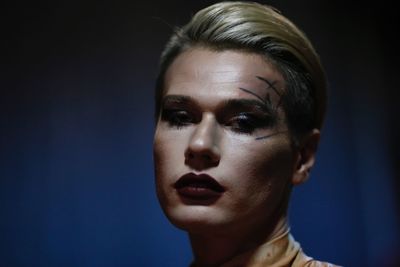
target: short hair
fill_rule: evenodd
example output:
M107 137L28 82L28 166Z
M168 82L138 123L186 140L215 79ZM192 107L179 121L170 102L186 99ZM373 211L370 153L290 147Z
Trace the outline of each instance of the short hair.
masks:
M327 92L326 76L317 53L306 35L293 23L273 7L253 2L232 2L228 1L211 5L197 12L188 23L174 32L165 47L161 55L158 77L157 77L155 98L156 106L156 118L159 114L161 102L163 95L164 77L167 70L177 56L190 48L197 47L205 47L213 50L220 51L232 49L256 53L262 55L278 69L284 77L286 90L282 98L282 103L289 129L293 137L298 138L315 128L321 129L325 115Z

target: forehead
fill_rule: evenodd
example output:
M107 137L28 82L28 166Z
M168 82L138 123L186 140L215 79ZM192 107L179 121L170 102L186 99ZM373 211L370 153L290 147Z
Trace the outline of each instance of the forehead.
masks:
M164 95L169 94L177 94L201 96L210 98L210 96L217 96L235 98L251 98L251 95L241 90L236 90L240 88L246 88L263 97L268 93L268 89L272 83L273 87L281 92L284 90L284 81L280 72L262 56L258 54L233 50L215 51L204 48L193 48L184 52L178 56L167 70L164 81Z

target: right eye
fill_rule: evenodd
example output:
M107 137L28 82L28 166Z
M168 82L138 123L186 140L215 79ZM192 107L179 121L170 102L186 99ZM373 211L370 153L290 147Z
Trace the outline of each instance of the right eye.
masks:
M167 122L170 126L178 128L189 125L193 122L193 118L190 113L185 110L179 110L171 109L169 110L163 110L162 113L162 120Z

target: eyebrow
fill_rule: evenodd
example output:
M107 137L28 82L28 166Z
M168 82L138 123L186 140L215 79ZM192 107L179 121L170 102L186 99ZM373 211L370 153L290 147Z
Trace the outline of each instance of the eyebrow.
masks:
M264 103L265 103L267 102L263 99L257 94L248 89L241 87L239 87L239 89L254 96L260 100Z
M257 111L270 114L274 114L272 107L265 102L261 100L251 99L229 99L225 101L224 101L223 105L228 109L244 110L244 109Z
M244 109L257 111L270 114L275 114L273 107L266 102L262 101L262 99L259 100L255 99L225 99L222 103L218 105L220 109L222 105L223 109L231 109L242 110ZM162 104L163 106L168 105L191 105L198 106L198 102L189 96L183 95L168 95L163 98Z
M168 95L163 98L162 103L163 106L167 104L181 104L196 103L190 96L180 95Z
M276 112L276 107L275 109L272 105L269 94L267 92L267 95L265 99L264 99L260 96L252 91L252 90L240 87L238 87L238 89L243 91L256 97L260 101L254 100L252 101L257 101L252 103L255 105L256 103L257 102L261 102L257 104L263 103L262 104L262 105L267 112L271 114L275 114Z
M267 103L261 99L260 100L254 99L226 99L217 107L226 110L253 110L251 111L266 113L273 117L271 118L276 120L276 111ZM168 105L190 105L199 106L196 100L189 96L181 95L168 95L163 98L162 103L163 106ZM260 140L267 139L274 136L286 132L285 131L278 132L263 136L256 137L255 140Z

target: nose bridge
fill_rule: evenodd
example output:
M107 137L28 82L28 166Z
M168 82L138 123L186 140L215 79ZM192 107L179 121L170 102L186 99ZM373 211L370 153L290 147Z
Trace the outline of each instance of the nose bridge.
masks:
M213 114L206 113L202 115L202 119L199 124L196 124L196 128L192 134L187 148L185 152L185 164L195 169L199 170L216 166L219 164L221 156L220 153L219 142L218 123L215 118Z
M218 135L218 131L217 127L218 127L215 117L211 114L205 112L201 121L196 128L191 137L190 144L191 149L196 151L209 150L217 150Z

